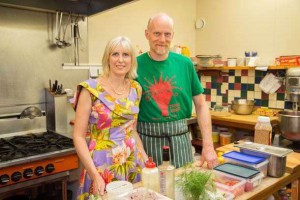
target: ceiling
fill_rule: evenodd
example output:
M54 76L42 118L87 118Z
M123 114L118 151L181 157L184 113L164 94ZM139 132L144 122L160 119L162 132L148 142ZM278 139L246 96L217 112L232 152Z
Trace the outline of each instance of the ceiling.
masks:
M51 12L59 11L66 12L70 12L74 14L84 15L85 16L89 16L108 9L118 6L122 4L134 1L135 0L0 0L0 5L25 9L45 11L46 12L53 11Z

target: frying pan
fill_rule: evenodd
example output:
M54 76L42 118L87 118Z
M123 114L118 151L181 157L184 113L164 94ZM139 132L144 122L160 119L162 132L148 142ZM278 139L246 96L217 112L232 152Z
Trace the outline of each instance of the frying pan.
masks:
M39 117L43 115L41 110L37 107L33 106L30 106L26 108L21 112L20 117L20 119L27 118L34 119L35 117Z

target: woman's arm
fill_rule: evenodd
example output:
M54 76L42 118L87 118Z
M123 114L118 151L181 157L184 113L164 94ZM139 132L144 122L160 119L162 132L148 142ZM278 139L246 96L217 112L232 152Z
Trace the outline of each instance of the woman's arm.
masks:
M148 156L145 151L140 137L137 131L136 125L137 127L137 121L135 121L133 131L133 137L135 138L138 150L141 152L144 162L146 162L148 160Z
M87 90L83 88L79 96L77 108L75 116L75 122L73 135L73 139L76 151L78 155L80 160L87 171L88 174L93 181L94 194L99 194L104 195L105 183L103 179L98 172L94 164L90 154L86 140L86 134L88 130L88 124L92 106L92 101L90 95L90 94Z

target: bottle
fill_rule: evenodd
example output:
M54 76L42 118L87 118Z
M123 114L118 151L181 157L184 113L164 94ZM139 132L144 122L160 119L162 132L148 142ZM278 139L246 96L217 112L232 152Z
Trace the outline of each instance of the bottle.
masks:
M170 150L169 146L163 146L163 161L162 165L158 166L159 172L160 189L160 193L172 199L175 199L175 168L174 166L170 164Z
M156 166L155 162L153 162L152 157L149 157L149 160L145 162L145 168L142 169L142 184L144 188L150 189L156 192L159 192L159 172L157 167Z
M259 115L258 120L255 126L254 142L257 143L268 145L271 145L272 129L272 127L270 123L270 118L268 117L260 116Z

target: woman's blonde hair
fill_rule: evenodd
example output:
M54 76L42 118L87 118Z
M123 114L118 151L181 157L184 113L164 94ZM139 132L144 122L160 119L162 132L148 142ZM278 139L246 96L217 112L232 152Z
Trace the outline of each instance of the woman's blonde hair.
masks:
M102 58L103 76L108 77L109 75L110 68L109 64L109 60L110 56L115 49L120 46L126 50L128 50L130 54L132 62L131 67L131 68L127 74L126 73L126 78L133 79L135 79L137 76L137 63L136 59L135 50L131 43L130 39L124 36L118 36L118 37L111 39L107 44Z

